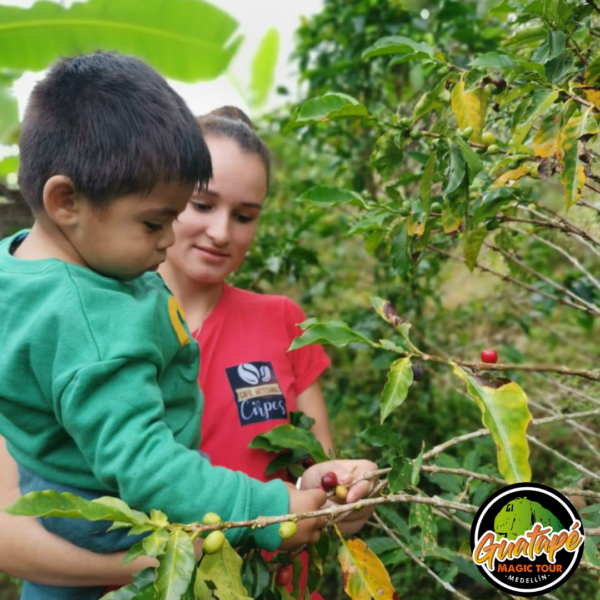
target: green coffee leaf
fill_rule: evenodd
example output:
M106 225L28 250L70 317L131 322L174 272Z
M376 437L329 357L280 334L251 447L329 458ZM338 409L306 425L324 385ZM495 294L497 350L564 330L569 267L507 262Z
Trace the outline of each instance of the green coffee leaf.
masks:
M266 433L257 435L249 444L249 448L265 450L271 452L279 452L286 449L297 450L302 450L309 454L318 462L329 460L321 444L311 432L287 424L275 427Z
M231 546L226 539L221 551L214 554L204 556L197 571L197 581L200 577L205 583L210 582L213 586L216 597L222 600L252 600L243 584L241 573L243 561Z
M372 346L374 344L369 339L352 329L344 321L314 322L309 320L299 325L305 330L301 337L295 338L288 351L291 351L312 344L327 344L338 348L346 346L351 343L361 343Z
M481 247L485 238L489 232L485 227L478 227L465 233L463 240L463 250L467 266L471 272L474 270Z
M407 397L408 391L413 382L412 362L409 357L397 359L391 366L388 375L388 380L383 390L381 405L381 423L383 423L393 410L399 407Z
M421 544L422 556L425 557L428 551L435 549L437 546L437 525L433 515L433 510L431 506L419 503L413 503L410 505L409 520L409 527L419 527L421 530Z
M65 517L90 521L117 521L121 523L135 524L140 523L144 519L148 522L148 517L142 513L132 511L123 501L111 497L101 498L91 501L85 500L70 493L50 491L34 492L27 494L5 509L8 513L14 515L40 517Z
M159 565L156 571L157 575L155 583L156 596L157 600L179 600L187 591L193 575L196 562L193 543L189 535L178 528L170 534L163 553L159 559Z
M363 118L368 116L368 112L366 107L355 99L345 94L337 93L328 93L324 95L310 99L303 104L294 119L286 125L286 130L297 127L343 118Z
M328 207L341 204L345 205L347 204L357 206L362 208L366 208L367 204L360 194L356 192L340 188L324 186L316 186L306 191L297 198L297 201L308 202L323 207Z
M430 156L426 164L421 178L420 189L420 195L424 210L428 215L430 211L433 178L437 157L437 153L434 151Z
M429 58L433 57L433 48L428 44L424 42L416 42L404 36L389 36L380 39L362 53L362 59L368 59L378 56L394 54L405 54L414 58Z

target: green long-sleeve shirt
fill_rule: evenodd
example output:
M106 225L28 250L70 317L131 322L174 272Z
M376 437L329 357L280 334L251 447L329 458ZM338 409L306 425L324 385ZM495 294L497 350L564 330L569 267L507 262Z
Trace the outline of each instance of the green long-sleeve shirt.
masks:
M155 508L163 510L173 522L190 523L201 519L206 512L215 511L227 520L242 520L288 513L288 492L281 480L264 484L241 473L210 465L198 452L203 400L198 386L199 348L184 322L177 302L159 276L151 272L127 283L102 276L92 270L55 259L19 260L8 251L18 234L0 242L0 432L7 440L7 447L16 461L39 475L59 483L104 492L114 492L134 508L145 511ZM274 526L253 532L258 544L269 551L277 548L281 540ZM240 543L250 530L234 529L227 534L233 544Z

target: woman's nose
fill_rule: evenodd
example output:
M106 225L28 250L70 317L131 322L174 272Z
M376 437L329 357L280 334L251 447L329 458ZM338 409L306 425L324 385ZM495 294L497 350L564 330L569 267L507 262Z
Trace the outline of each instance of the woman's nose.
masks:
M213 217L206 231L207 235L212 239L215 244L221 246L225 245L230 241L229 220L229 215L224 212L217 212L211 216Z

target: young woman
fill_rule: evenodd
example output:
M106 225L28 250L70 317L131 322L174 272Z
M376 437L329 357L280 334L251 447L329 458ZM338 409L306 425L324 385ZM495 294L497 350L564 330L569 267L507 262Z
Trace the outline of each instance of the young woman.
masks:
M243 114L236 110L226 109L199 119L213 159L214 178L207 190L196 193L176 224L176 241L160 271L185 310L187 322L201 346L200 384L205 394L201 449L209 455L213 464L243 471L258 479L265 480L264 469L273 456L261 451L248 449L247 444L258 434L289 421L290 411L301 410L316 420L313 431L327 452L334 450L318 377L330 364L323 350L315 345L287 353L292 339L302 332L296 324L305 320L302 311L289 299L279 296L264 296L239 290L226 284L224 278L239 268L253 240L268 187L269 154ZM51 585L82 585L125 584L131 581L131 574L153 563L152 559L142 558L130 565L120 565L123 555L97 555L71 545L47 532L33 519L11 516L0 511L0 570L17 577ZM19 495L15 465L0 438L0 509L15 501ZM369 461L335 461L336 471L342 481L348 482L361 473L377 467ZM345 533L354 533L360 529L372 511L351 514L341 525ZM353 502L366 493L364 482L351 489L347 502ZM305 488L318 486L318 481L302 481ZM286 472L276 474L288 479Z
M207 189L196 192L174 225L176 240L159 271L183 307L189 327L201 348L200 384L207 400L204 408L201 449L209 455L213 464L243 471L255 478L265 480L265 467L274 456L264 451L248 449L248 445L255 436L289 421L289 412L299 410L315 419L314 433L328 454L334 451L327 414L317 377L329 366L329 360L321 346L309 346L287 353L294 338L303 332L297 324L305 320L305 316L296 304L284 296L262 295L233 288L224 279L240 267L255 236L260 215L267 193L270 161L268 150L253 130L247 117L237 109L225 108L199 119L212 158L214 175Z

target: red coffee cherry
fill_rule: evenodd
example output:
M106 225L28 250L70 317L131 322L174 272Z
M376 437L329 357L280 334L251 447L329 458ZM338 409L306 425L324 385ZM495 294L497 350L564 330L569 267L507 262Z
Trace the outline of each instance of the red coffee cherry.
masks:
M315 464L315 460L311 457L307 457L302 461L302 465L306 470Z
M325 490L329 490L335 488L338 484L338 479L336 473L332 472L328 472L322 477L321 481L321 485Z
M275 581L276 585L281 587L286 586L291 582L293 573L291 565L279 568L276 574Z
M481 358L482 362L487 363L496 363L498 360L498 356L496 351L492 349L486 349L481 352Z

